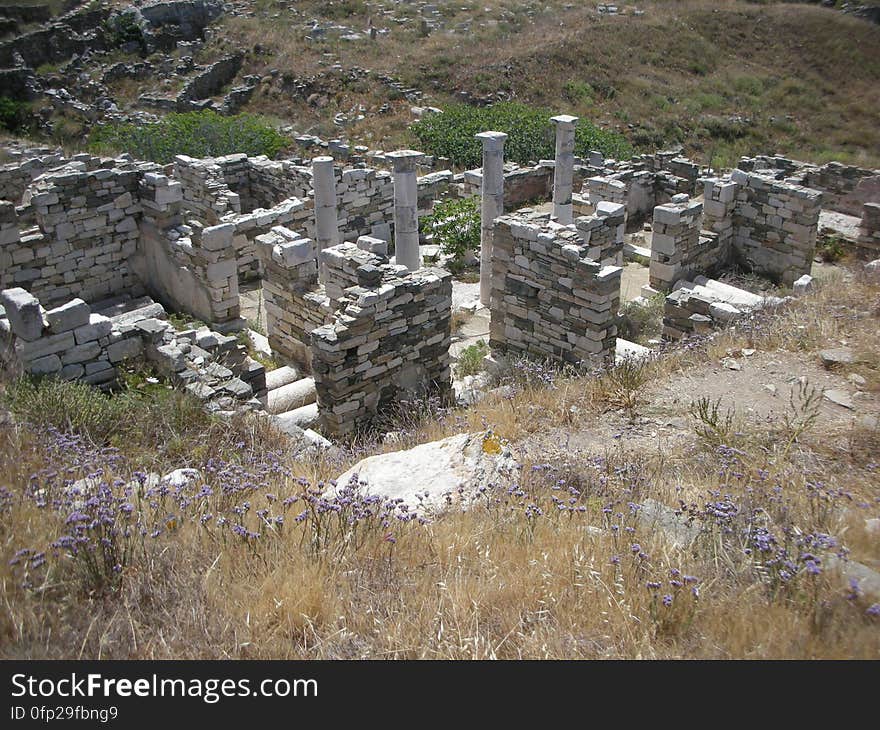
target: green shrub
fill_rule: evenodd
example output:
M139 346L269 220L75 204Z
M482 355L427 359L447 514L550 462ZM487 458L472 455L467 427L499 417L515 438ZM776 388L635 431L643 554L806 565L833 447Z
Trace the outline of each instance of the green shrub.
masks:
M844 257L845 251L842 240L839 236L826 236L816 250L823 262L829 263L833 263L838 261Z
M491 130L509 134L505 147L505 158L523 165L533 160L554 158L555 152L555 139L553 125L550 121L553 112L516 102L504 102L487 107L474 107L462 104L451 105L440 114L427 115L412 125L411 129L425 151L435 155L447 157L456 165L467 167L480 167L482 159L482 145L474 136L479 132ZM625 158L632 154L632 148L625 138L613 131L603 130L586 120L581 120L576 128L575 154L585 155L591 150L598 150L608 157Z
M659 337L662 330L662 323L665 300L665 295L660 293L651 297L646 304L638 304L634 302L629 302L623 305L620 310L620 320L618 326L618 336L642 344L646 343L648 339Z
M129 42L136 42L143 46L144 39L134 11L124 11L108 18L104 24L104 32L110 44L114 47L119 47Z
M248 114L223 116L211 110L170 114L157 122L149 124L115 123L96 128L89 137L89 148L97 152L125 151L140 159L149 160L163 164L172 161L175 155L182 154L194 157L212 157L244 152L250 156L265 155L272 158L289 143L288 139L258 117Z
M30 111L30 106L28 103L15 100L4 96L0 96L0 128L12 133L19 133L25 131L29 125L32 118Z
M564 98L573 103L586 102L591 100L594 95L594 90L590 84L584 81L570 80L564 84L562 92Z
M422 218L420 222L424 233L432 233L442 252L458 261L462 260L468 251L477 251L480 246L480 235L481 217L477 201L474 197L462 199L450 199L438 202L429 215Z
M489 354L489 349L486 343L481 339L474 344L467 347L460 353L456 367L456 373L457 377L462 378L469 375L474 375L480 372L484 369L484 357Z

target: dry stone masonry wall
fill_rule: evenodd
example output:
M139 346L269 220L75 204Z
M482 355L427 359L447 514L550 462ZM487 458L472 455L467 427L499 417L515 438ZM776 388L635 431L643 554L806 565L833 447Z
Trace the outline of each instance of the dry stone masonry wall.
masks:
M333 311L326 293L319 290L316 251L313 241L283 227L275 227L270 231L257 237L256 242L263 269L263 300L266 314L269 345L275 353L298 364L304 370L311 370L310 331L330 321Z
M616 325L622 269L618 266L605 265L589 257L589 246L573 228L555 225L535 215L503 216L496 219L493 235L493 260L491 297L490 347L500 352L552 359L574 364L599 364L613 356L617 330ZM606 219L617 235L618 217Z
M858 243L859 247L867 251L869 256L873 258L877 257L880 252L880 203L867 203L863 205L859 231ZM2 231L0 231L0 236L2 236Z
M378 414L396 400L432 392L445 401L451 391L451 372L449 355L452 287L451 274L439 269L423 268L411 273L404 267L387 264L387 258L360 249L350 242L323 250L321 257L329 284L335 284L343 290L334 320L311 333L312 363L321 423L325 434L350 435L369 425Z
M0 258L4 264L0 273L0 287L23 285L49 304L79 296L90 301L122 292L137 293L144 290L128 264L139 239L138 221L141 211L138 188L141 171L122 161L119 167L99 166L94 158L88 163L79 160L39 178L24 192L25 217L31 217L36 227L23 229L17 239L11 228L6 234ZM3 218L7 226L14 213L7 208Z
M6 345L4 361L18 365L24 372L34 375L52 375L67 380L81 380L92 385L103 385L115 382L117 375L116 364L126 358L141 353L141 341L113 329L111 320L107 317L93 312L88 304L78 297L58 307L45 311L35 296L19 287L0 291L0 300L5 310L6 319L0 319L0 337Z
M714 267L717 263L717 249L709 240L703 241L700 236L703 207L701 202L693 201L685 194L680 194L669 203L655 207L653 214L651 256L649 271L650 285L657 289L668 290L679 279L694 270L702 271L705 266Z
M650 281L652 288L668 291L680 279L696 274L712 274L736 261L743 267L789 285L810 271L815 249L822 193L760 172L747 172L736 169L726 178L703 178L704 203L691 202L685 194L674 195L671 202L654 208Z
M747 264L748 268L778 280L789 286L803 274L809 273L814 255L822 193L812 189L779 181L760 174L734 170L730 178L740 186L737 195L737 204L734 211L734 255Z

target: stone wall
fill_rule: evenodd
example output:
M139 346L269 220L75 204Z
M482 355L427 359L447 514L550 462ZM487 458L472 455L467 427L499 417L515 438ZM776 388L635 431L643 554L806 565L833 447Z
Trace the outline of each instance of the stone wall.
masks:
M681 278L695 272L700 273L716 268L722 261L721 257L723 253L716 236L708 237L701 236L703 204L692 200L684 193L673 198L672 202L654 208L652 229L651 260L649 266L649 280L652 288L668 291Z
M823 193L823 207L829 210L833 210L858 217L865 202L880 202L880 170L865 169L832 161L820 166L779 156L760 155L752 158L742 157L737 168L749 172L759 172L783 180L817 190Z
M880 202L880 170L868 170L835 162L831 162L815 170L811 170L804 176L803 185L823 192L823 207L855 216L861 215L862 205L866 202Z
M49 305L76 297L91 301L122 292L143 292L142 286L128 266L128 259L135 251L139 237L138 220L141 210L138 194L139 168L128 165L87 170L85 162L74 162L38 179L26 191L24 199L37 228L24 230L17 241L11 231L7 233L0 256L7 263L0 272L0 287L22 285Z
M110 385L117 379L116 363L141 351L141 341L126 342L137 334L114 332L110 318L92 312L91 307L78 297L46 312L35 296L19 287L0 291L0 300L5 310L5 319L0 319L0 342L5 343L3 358L7 363L21 368L24 372L35 375L52 375L67 380L80 380L93 385Z
M822 194L786 180L780 180L765 171L751 172L735 169L728 178L703 178L704 204L690 202L685 194L675 195L670 203L654 208L650 281L652 287L668 291L680 279L697 274L713 274L734 261L743 267L789 285L810 270L814 253Z
M214 332L206 327L178 331L166 320L164 308L148 298L112 303L104 302L100 313L80 299L74 299L46 312L34 296L19 287L0 292L0 359L14 371L81 381L107 389L117 382L117 366L126 359L144 355L164 377L205 402L209 410L230 410L245 401L250 408L261 408L258 398L266 395L265 368L247 355L246 348L233 337Z
M493 261L490 306L490 345L493 350L577 364L600 364L614 355L617 328L616 324L622 269L617 266L606 266L588 257L589 248L574 229L549 224L537 216L502 216L495 220L493 236Z
M104 50L107 44L102 24L110 15L110 10L102 7L92 9L91 4L80 10L75 11L56 19L42 27L0 43L0 67L17 67L16 57L20 56L28 67L35 68L48 63L56 64L67 60L75 54L82 54L88 51Z
M627 205L627 186L623 181L611 177L599 176L594 176L587 179L585 185L589 195L589 202L594 206L603 201Z
M59 153L52 153L48 152L5 164L0 166L0 200L11 201L17 205L21 203L24 192L37 177L52 169L60 166L68 161Z
M208 66L188 81L176 98L177 110L183 112L201 108L204 106L195 102L206 99L219 93L225 85L231 82L241 68L243 60L243 54L237 53L223 58Z
M870 257L876 257L880 252L880 203L867 203L863 205L863 210L859 230L858 244L860 248L865 249Z
M22 286L49 306L78 297L90 303L113 296L137 297L148 291L166 303L221 328L236 326L239 320L237 273L232 237L235 226L226 226L228 240L220 244L210 226L204 243L200 238L204 225L196 219L191 226L184 225L183 185L160 173L157 165L79 155L65 165L39 176L22 194L23 205L17 208L10 202L0 202L0 288Z
M344 287L333 322L314 330L311 335L312 364L322 431L328 435L351 436L367 425L394 401L424 393L435 393L444 401L451 392L450 356L452 275L440 269L423 268L410 273L404 267L388 265L386 258L362 250L350 242L323 250L321 257L328 283ZM348 287L352 277L356 277L357 284Z
M238 214L242 212L242 202L239 194L230 189L223 168L213 159L196 159L179 154L174 161L174 178L182 184L184 206L191 216L208 225L215 225L228 213Z
M748 268L790 286L796 280L805 273L809 273L814 253L822 198L821 192L775 179L759 172L750 173L735 169L731 174L731 180L739 185L733 219L734 229L734 256Z
M531 167L521 167L515 163L507 162L504 166L504 207L506 212L512 212L524 206L538 201L549 200L552 192L554 169L553 161L544 161ZM481 196L482 176L481 168L464 172L461 178L463 195L467 197L477 197ZM578 190L584 183L583 167L575 167L573 178L573 189Z
M626 205L626 222L628 230L637 230L646 219L650 221L654 206L668 202L675 195L682 193L692 195L695 187L691 177L699 167L690 162L686 167L683 160L677 159L670 161L656 160L651 156L646 160L616 172L589 177L584 185L589 203L595 207L601 200ZM662 163L673 167L673 162L679 163L674 168L680 172L686 172L689 177L683 177L665 169L653 169Z
M318 267L314 242L284 227L276 227L256 238L257 252L261 260L263 272L262 293L267 322L267 334L271 349L282 357L293 361L306 371L311 370L310 331L331 320L332 311L329 298L318 288Z
M729 179L715 178L704 178L703 183L703 231L717 236L718 258L718 264L726 264L731 258L735 232L733 219L737 201L738 185Z
M141 241L137 255L132 262L133 268L150 292L179 311L187 312L221 330L234 329L240 327L240 308L237 259L233 239L235 227L227 222L207 228L197 221L184 222L183 188L182 184L156 172L146 172L141 179L139 193L143 211L140 233Z
M774 297L764 297L703 276L698 276L692 281L682 279L676 284L676 288L665 298L662 335L666 339L676 340L694 334L707 334L717 327L732 323L745 314L767 307L780 305L784 300Z
M586 247L586 253L587 257L604 265L623 266L624 231L626 212L625 207L620 204L602 201L598 203L594 213L576 218L574 222L581 239L581 244Z
M260 275L260 260L257 254L255 239L278 224L307 234L313 224L312 208L293 194L304 195L309 189L303 184L304 179L290 163L273 162L264 157L249 158L244 154L211 159L197 159L181 156L175 158L174 176L183 184L184 206L189 214L209 226L223 222L234 224L234 244L238 260L238 276L243 281Z
M259 209L250 213L239 215L232 214L225 217L224 221L234 225L234 243L238 264L238 277L243 280L258 277L262 271L257 250L256 238L277 226L283 226L304 234L313 228L313 201L309 199L308 204L296 198L290 198L268 209Z
M245 279L259 274L259 258L256 254L255 239L277 225L293 229L305 237L314 238L316 234L313 209L314 197L311 168L289 160L273 161L264 156L254 157L238 154L217 158L195 159L179 155L175 160L174 177L183 185L184 207L188 215L210 226L220 222L233 222L236 226L235 244L238 251L240 276ZM393 213L393 181L391 173L373 168L336 166L335 171L337 183L337 216L340 240L352 242L365 235L391 242ZM436 200L449 194L455 177L445 169L418 178L418 201L420 216L429 213Z

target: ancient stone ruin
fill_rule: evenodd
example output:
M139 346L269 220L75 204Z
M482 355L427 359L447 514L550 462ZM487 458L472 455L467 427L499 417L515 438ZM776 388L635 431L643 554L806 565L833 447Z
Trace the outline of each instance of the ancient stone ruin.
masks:
M503 162L505 134L489 131L477 135L483 146L483 168L460 173L432 170L418 151L402 150L373 157L385 168L318 155L308 162L236 155L201 160L179 155L170 166L81 154L68 158L53 149L9 150L14 161L0 167L0 286L5 317L0 320L4 362L23 371L113 388L123 361L138 356L217 411L268 410L282 429L298 433L315 426L327 437L350 437L371 426L405 400L430 394L449 401L453 392L451 341L455 281L438 265L418 221L440 198L480 196L482 213L479 302L488 311L487 338L495 359L524 356L589 368L608 366L626 343L617 338L624 256L649 261L650 292L666 292L664 335L669 340L707 331L772 302L709 278L737 265L801 290L807 286L823 205L861 216L857 245L876 253L880 236L879 172L831 164L818 167L777 157L744 158L737 169L724 173L703 168L671 151L620 161L574 156L575 117L556 116L556 157L526 168ZM242 290L256 291L269 352L283 366L270 372L252 358L238 332L249 330L242 312ZM168 321L167 312L183 313L201 324L178 330Z

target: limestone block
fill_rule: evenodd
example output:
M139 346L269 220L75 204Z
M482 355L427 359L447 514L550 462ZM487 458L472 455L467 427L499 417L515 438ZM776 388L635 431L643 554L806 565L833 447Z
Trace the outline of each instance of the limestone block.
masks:
M101 347L96 341L92 341L77 345L71 349L64 352L62 356L62 364L67 365L74 363L80 363L95 359L101 353Z
M60 306L46 312L46 319L50 329L55 334L75 329L84 325L88 324L91 312L90 308L82 299L76 298Z
M109 335L112 329L112 321L107 317L93 312L89 317L88 324L82 326L76 329L74 333L77 344L83 344L92 341L98 340Z
M43 316L39 300L27 291L19 287L0 291L0 302L4 307L13 334L23 340L30 341L37 340L42 333L43 325Z

